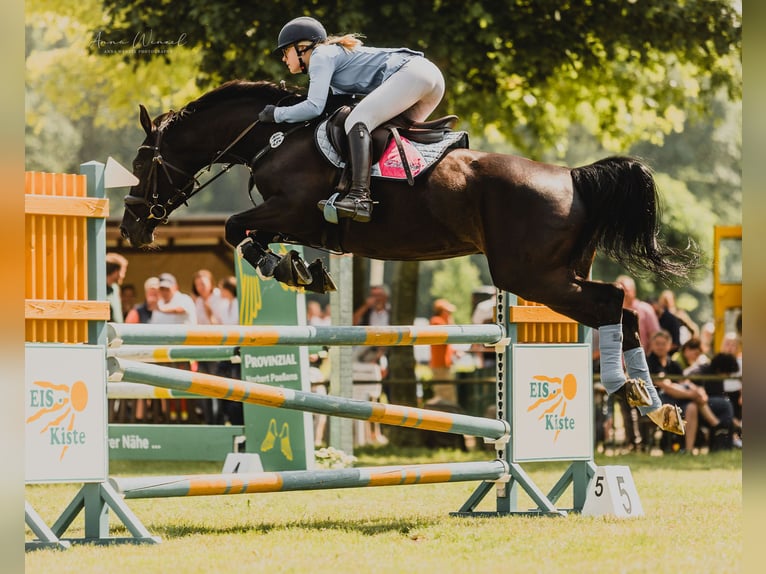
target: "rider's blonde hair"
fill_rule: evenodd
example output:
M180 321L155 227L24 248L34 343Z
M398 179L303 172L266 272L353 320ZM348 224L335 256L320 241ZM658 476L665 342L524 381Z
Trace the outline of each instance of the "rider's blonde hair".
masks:
M349 33L341 36L330 36L323 42L320 44L338 44L346 50L351 51L363 45L360 34L354 33ZM312 45L313 43L309 41L302 41L297 44L299 48L304 48Z

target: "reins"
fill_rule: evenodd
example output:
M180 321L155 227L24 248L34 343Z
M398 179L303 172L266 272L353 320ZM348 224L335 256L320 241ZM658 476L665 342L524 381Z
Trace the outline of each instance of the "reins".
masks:
M208 165L195 174L191 174L164 159L161 152L161 146L164 130L159 129L155 145L142 145L139 149L153 150L152 166L149 175L151 187L147 187L144 197L129 195L125 197L125 207L138 221L139 217L130 207L136 205L146 205L148 209L147 219L156 219L166 224L169 213L178 205L183 204L188 205L188 200L226 173L239 162L228 163L223 169L204 183L199 182L199 173L210 172L212 166L224 157L261 122L256 119L239 133L233 141L215 155ZM254 206L256 205L252 195L255 164L269 152L282 144L285 138L298 130L308 126L310 121L295 126L286 132L278 131L270 136L268 144L259 150L249 162L243 158L238 158L250 170L250 180L248 195ZM175 194L164 203L160 203L158 191L158 166L160 166L169 183L173 186L172 170L188 180L182 187L175 186Z

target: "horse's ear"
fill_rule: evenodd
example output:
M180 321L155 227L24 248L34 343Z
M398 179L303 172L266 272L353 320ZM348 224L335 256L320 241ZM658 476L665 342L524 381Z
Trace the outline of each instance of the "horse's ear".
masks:
M147 110L142 104L139 105L140 113L140 122L148 137L152 135L152 122Z

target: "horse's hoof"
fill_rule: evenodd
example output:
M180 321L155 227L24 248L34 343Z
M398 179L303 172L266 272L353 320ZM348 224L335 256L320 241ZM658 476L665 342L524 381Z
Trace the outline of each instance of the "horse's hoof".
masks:
M641 379L628 379L623 386L623 390L625 398L629 406L633 407L644 406L649 406L653 403L647 389L646 382Z
M269 251L263 254L255 267L264 278L269 278L273 276L277 267L283 258Z
M281 257L273 271L273 276L279 281L293 287L299 287L307 285L311 283L312 279L311 273L305 262L300 257L296 251L292 250L282 257Z
M317 259L309 265L309 270L313 278L310 284L304 286L305 290L321 294L333 291L337 291L337 287L331 276L324 267L320 259Z
M661 430L680 435L685 435L685 425L681 410L678 406L669 404L664 404L658 409L646 414Z

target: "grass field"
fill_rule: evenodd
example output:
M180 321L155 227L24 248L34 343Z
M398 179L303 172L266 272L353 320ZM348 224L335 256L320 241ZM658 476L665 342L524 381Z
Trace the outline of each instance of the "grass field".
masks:
M474 490L478 483L461 483L283 493L128 501L129 505L153 535L163 538L160 545L78 546L65 551L41 550L25 554L26 572L43 574L194 573L286 572L307 573L399 573L560 572L725 573L742 571L743 550L742 501L742 451L729 451L700 456L670 455L659 457L636 455L596 458L597 465L629 465L646 515L640 518L624 519L570 515L561 519L518 516L486 519L450 517ZM488 459L480 453L414 450L393 452L389 447L358 452L357 466L476 460ZM77 485L27 486L26 498L50 525L77 492ZM116 476L218 472L221 466L214 464L113 462L111 472ZM545 463L524 466L539 486L546 492L567 468L565 464ZM66 536L82 537L82 520L79 516ZM112 517L114 536L129 535ZM494 511L494 497L488 496L482 507ZM561 501L562 508L572 503L569 492ZM27 528L27 540L34 538Z

